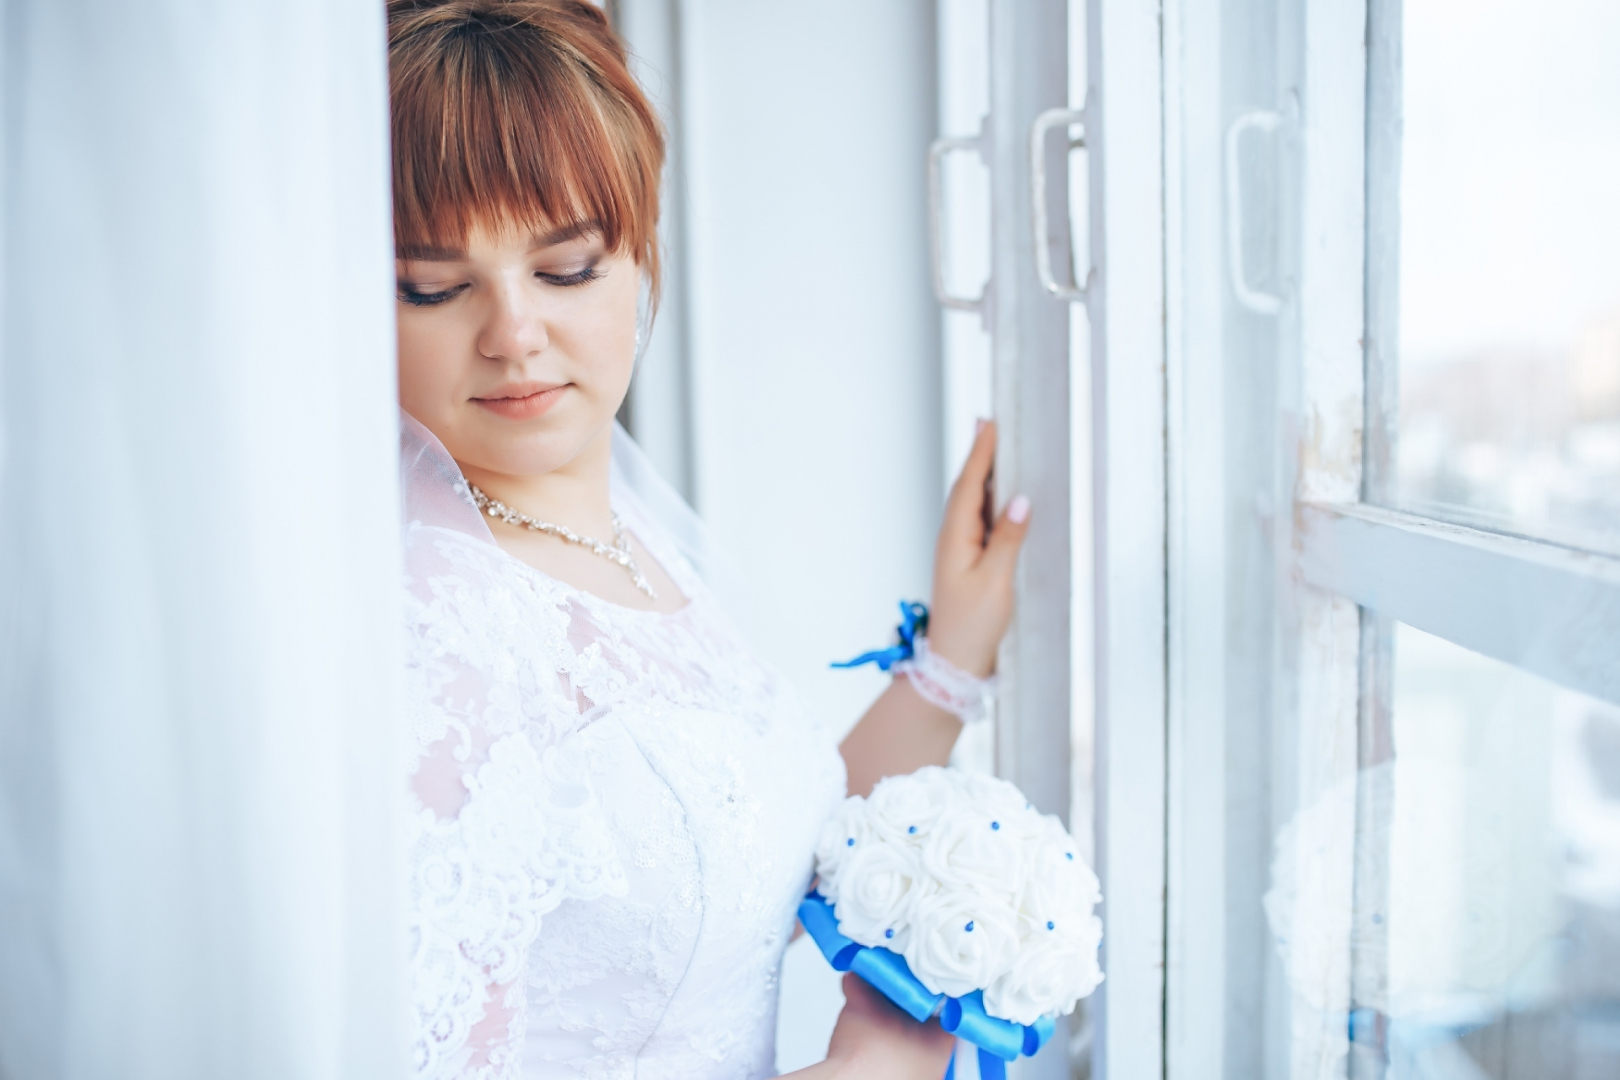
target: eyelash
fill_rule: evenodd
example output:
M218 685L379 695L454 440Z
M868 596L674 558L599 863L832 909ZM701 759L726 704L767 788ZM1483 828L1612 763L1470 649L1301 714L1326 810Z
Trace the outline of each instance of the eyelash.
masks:
M427 293L418 292L406 284L401 283L398 293L399 300L413 306L432 306L444 303L458 295L468 287L461 285L439 292Z
M469 286L459 285L440 292L422 293L401 282L397 297L403 302L418 307L442 304L462 293ZM535 276L546 283L560 287L574 287L598 280L602 275L595 265L591 265L569 275L552 275L536 272Z
M537 272L535 276L550 284L562 287L572 287L585 284L599 279L602 275L593 263L571 274L558 276L545 274Z

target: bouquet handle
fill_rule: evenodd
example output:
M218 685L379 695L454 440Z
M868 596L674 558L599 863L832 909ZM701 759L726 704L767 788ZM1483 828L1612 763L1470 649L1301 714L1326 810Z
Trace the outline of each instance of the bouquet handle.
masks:
M885 948L863 946L840 933L832 904L813 889L799 905L799 919L833 969L854 972L921 1023L938 1013L942 1028L977 1047L981 1080L1005 1080L1005 1064L1021 1056L1033 1056L1054 1032L1054 1021L1044 1016L1033 1025L1021 1025L986 1014L980 990L958 998L931 992L917 979L901 956ZM954 1080L955 1057L954 1052L944 1080Z

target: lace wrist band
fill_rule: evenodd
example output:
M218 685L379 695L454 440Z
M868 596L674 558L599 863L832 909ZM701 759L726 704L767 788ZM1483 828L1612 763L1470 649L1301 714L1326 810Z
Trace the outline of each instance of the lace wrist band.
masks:
M924 700L957 716L966 725L989 719L994 706L996 679L994 675L982 679L963 670L931 651L926 636L915 639L912 656L893 665L894 675L907 677L916 691Z
M868 652L849 661L832 663L832 668L849 669L873 662L883 671L906 676L918 694L927 702L954 714L966 725L988 719L993 711L996 682L995 676L981 679L961 669L931 651L925 636L929 615L926 605L915 601L900 601L902 622L896 629L897 643L887 648Z

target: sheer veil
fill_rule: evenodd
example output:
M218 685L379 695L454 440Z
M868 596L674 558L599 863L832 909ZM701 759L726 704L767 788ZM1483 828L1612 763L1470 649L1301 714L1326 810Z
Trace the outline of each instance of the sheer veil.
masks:
M401 409L400 485L404 527L416 524L461 532L493 545L494 538L483 517L472 503L459 467L439 440L420 422Z
M615 505L631 508L662 531L663 537L689 562L711 593L740 627L747 631L748 592L735 563L698 514L665 479L623 426L615 422L613 438L612 487Z
M740 626L747 611L746 594L734 565L694 510L664 478L626 430L615 421L613 432L611 490L614 507L630 522L640 520L659 531L660 539L688 562L712 594ZM472 504L460 469L439 440L425 426L402 410L400 473L404 525L418 524L455 530L492 544L495 540L482 516Z

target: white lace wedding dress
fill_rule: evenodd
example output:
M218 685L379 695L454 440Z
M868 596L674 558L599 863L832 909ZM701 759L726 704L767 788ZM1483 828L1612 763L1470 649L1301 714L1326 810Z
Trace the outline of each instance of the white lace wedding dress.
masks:
M404 443L410 722L414 733L411 920L415 1074L435 1078L740 1078L773 1075L777 973L811 869L815 832L844 792L844 771L829 733L748 649L692 567L632 493L614 486L615 509L690 600L678 613L663 615L620 607L560 583L499 550L480 517L456 490L460 475L431 434L407 419Z

